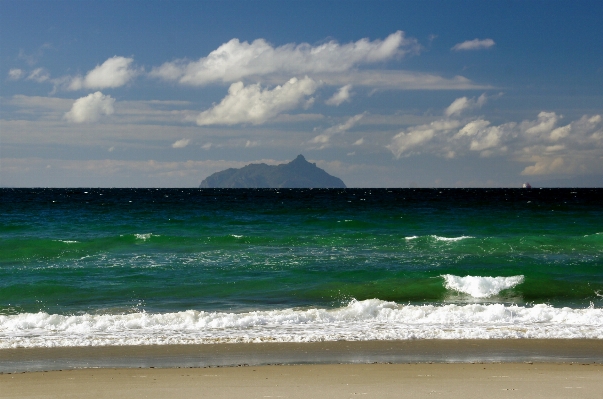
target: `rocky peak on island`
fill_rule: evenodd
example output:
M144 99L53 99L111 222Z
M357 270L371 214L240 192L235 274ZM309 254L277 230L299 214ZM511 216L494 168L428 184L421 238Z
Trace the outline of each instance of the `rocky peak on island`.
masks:
M268 165L264 163L258 164L251 164L239 169L232 168L212 174L201 182L199 188L347 188L342 180L329 174L314 163L308 162L303 155L299 154L293 161L285 164L275 165Z

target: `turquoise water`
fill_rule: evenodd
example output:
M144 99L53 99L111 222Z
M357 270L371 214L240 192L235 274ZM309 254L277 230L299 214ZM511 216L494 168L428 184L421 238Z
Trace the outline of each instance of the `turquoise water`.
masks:
M530 336L531 328L554 325L557 336L566 332L572 336L603 337L603 189L358 189L330 190L144 189L2 189L0 235L0 337L7 346L37 346L56 338L56 345L119 344L114 337L137 336L142 344L148 334L197 340L232 339L302 340L306 337L354 339L332 333L339 328L377 328L381 334L357 339L397 339L406 324L420 323L427 330L454 320L460 337L482 327L487 330L496 308L506 313L494 321L500 330L514 327L514 337ZM403 312L431 310L440 315L414 319ZM553 316L532 315L541 307L548 308ZM570 313L561 326L556 324L565 307ZM292 328L310 328L300 339ZM520 328L513 322L524 317Z

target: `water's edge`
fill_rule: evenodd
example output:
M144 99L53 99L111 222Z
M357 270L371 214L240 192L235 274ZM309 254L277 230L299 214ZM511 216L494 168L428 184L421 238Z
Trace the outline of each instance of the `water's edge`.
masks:
M349 363L424 363L428 362L447 363L508 363L531 362L564 363L603 363L603 340L578 339L574 340L544 339L525 339L507 340L434 340L338 342L229 344L102 347L34 348L0 349L0 373L7 373L92 368L133 368L218 367L277 364L326 364Z

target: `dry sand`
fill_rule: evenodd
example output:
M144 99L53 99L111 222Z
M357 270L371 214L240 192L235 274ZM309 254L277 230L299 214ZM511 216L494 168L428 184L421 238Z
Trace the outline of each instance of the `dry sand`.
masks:
M180 369L87 369L0 375L0 398L250 398L435 398L586 398L601 399L603 395L603 365L560 364L546 363L522 364L513 363L491 364L436 364L366 364L262 366Z

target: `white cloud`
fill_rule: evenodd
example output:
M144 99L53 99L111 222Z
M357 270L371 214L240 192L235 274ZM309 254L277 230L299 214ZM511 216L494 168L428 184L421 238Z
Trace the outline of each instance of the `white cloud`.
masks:
M321 149L325 147L323 146L326 144L330 141L330 138L331 136L327 134L321 134L314 137L314 138L309 141L309 143L314 144L319 144L324 145L319 148Z
M401 132L392 138L391 143L386 146L398 159L404 154L409 155L415 152L420 152L420 147L431 140L437 135L443 135L452 131L460 126L460 122L455 120L438 120L428 124L412 127L406 130L406 132Z
M487 49L495 45L495 42L491 39L481 39L483 40L477 39L470 40L454 45L451 50L455 51L468 50L474 50Z
M149 72L151 76L186 85L199 86L215 82L231 83L252 76L264 76L270 74L298 75L331 72L345 72L358 65L380 62L412 52L416 52L420 49L415 39L407 39L401 30L390 35L384 40L370 41L366 38L358 41L342 45L334 41L315 46L305 43L297 45L292 43L275 48L263 39L258 39L250 43L233 39L213 51L207 56L196 61L180 60L165 63Z
M207 143L201 146L201 148L205 150L207 150L211 149L212 145L212 143Z
M562 157L554 157L552 158L535 156L531 158L531 161L536 163L534 165L526 167L521 173L523 175L543 175L555 173L562 173L573 172L575 168L568 169L566 163Z
M126 84L140 73L140 71L131 67L134 58L127 58L119 56L115 56L108 59L102 64L97 66L87 73L85 77L78 76L73 78L68 79L67 90L93 89L99 89L120 87Z
M31 72L27 78L27 80L31 80L35 81L39 83L42 83L49 80L50 76L48 72L43 68L37 68Z
M182 139L178 140L171 145L173 149L174 148L183 148L187 146L189 144L190 140L191 139Z
M358 146L363 145L365 141L364 138L360 138L362 139L359 139L353 143L353 145Z
M445 111L445 115L449 117L452 116L457 116L464 112L464 111L482 107L487 101L487 97L484 92L478 99L472 98L470 99L466 97L456 98L451 104Z
M410 127L392 138L390 144L386 146L397 158L422 153L451 158L465 155L471 152L479 152L480 157L499 156L505 154L516 162L532 164L524 168L522 175L548 174L599 173L603 171L600 160L603 159L603 131L601 115L585 116L564 126L557 126L562 117L554 112L540 112L535 120L525 120L519 123L511 122L495 125L482 118L470 118L460 119L459 114L467 109L474 108L485 101L485 97L481 100L458 99L444 112L450 117L425 124Z
M319 85L312 79L306 77L302 79L292 78L286 83L271 90L262 88L260 84L255 84L244 86L243 82L233 83L228 90L228 94L221 102L210 109L203 112L197 117L197 124L201 126L218 124L223 125L229 125L245 123L261 124L282 112L299 106L306 96L313 94Z
M337 92L333 94L333 96L326 101L324 102L328 105L331 105L338 106L344 102L349 101L350 101L351 95L350 91L353 85L349 84L340 88Z
M110 95L104 95L99 91L96 92L88 95L88 96L77 99L73 104L71 110L64 114L64 118L68 121L75 123L92 122L96 122L104 115L110 115L114 113L114 109L113 105L115 101Z
M18 80L22 78L25 72L23 70L16 68L12 68L14 69L10 69L8 73L8 79L11 80Z
M543 112L539 112L537 121L526 121L522 123L521 128L526 134L535 136L546 135L551 132L556 125L560 117L553 112Z

